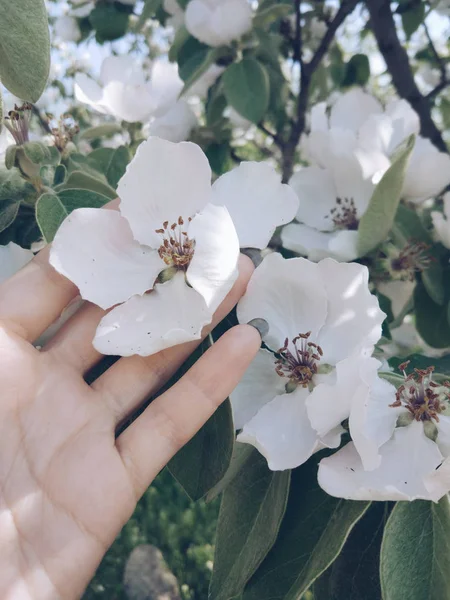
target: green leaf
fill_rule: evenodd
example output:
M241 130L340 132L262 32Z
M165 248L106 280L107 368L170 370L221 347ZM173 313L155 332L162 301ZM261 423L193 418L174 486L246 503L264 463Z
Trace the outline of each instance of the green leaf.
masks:
M112 156L106 172L106 176L108 181L112 188L117 189L117 186L120 180L125 173L128 164L131 158L130 153L127 147L123 146L119 146L114 152Z
M64 189L83 189L92 191L105 196L111 200L117 198L117 193L111 186L92 176L80 171L73 171L69 176L65 183L55 188L59 192Z
M424 501L400 502L396 505L386 525L381 551L380 571L383 600L442 600L450 598L450 510L448 497L444 497L438 504Z
M0 200L8 199L9 200L22 200L35 189L22 178L18 169L6 170L0 167Z
M146 0L141 14L139 17L134 30L137 33L141 31L147 20L148 20L155 16L156 13L162 5L162 0Z
M113 148L98 148L87 155L86 159L88 164L100 173L106 176L108 169L115 151Z
M36 219L44 240L48 243L52 242L59 227L68 214L66 210L56 194L52 193L48 193L41 195L36 204Z
M288 3L282 3L280 4L275 4L257 11L253 20L254 27L262 28L264 29L270 26L274 22L278 20L282 19L293 13L294 9L293 5Z
M317 459L313 458L293 472L291 487L287 509L275 544L258 570L247 585L243 595L243 600L298 600L311 586L316 579L326 570L339 554L351 530L368 508L369 502L346 501L329 496L317 484Z
M174 40L169 50L168 57L170 62L174 62L178 60L181 65L184 53L183 51L190 40L196 40L189 33L184 25L183 25L178 28L175 35Z
M425 3L421 0L413 2L408 3L408 9L404 11L401 11L401 15L403 28L407 39L409 40L411 37L423 22L425 17Z
M273 472L268 469L266 459L253 449L244 465L223 494L218 523L214 564L209 596L210 600L227 600L240 594L249 579L264 559L276 539L285 510L289 491L290 471L281 471Z
M340 84L344 87L355 85L361 86L366 84L370 77L370 64L367 55L358 53L354 55L346 64L342 84Z
M211 49L205 49L201 50L192 56L180 66L179 73L185 84L180 95L185 94L190 88L207 70L213 64L227 52L227 49L219 48L213 48Z
M370 200L368 208L361 218L358 230L358 256L363 256L374 249L386 239L393 225L400 199L404 178L410 155L415 144L415 138L412 134L405 144L392 159L392 163L376 187Z
M64 165L61 164L56 167L54 174L54 179L53 183L55 186L63 184L65 180L67 175L67 171Z
M64 220L74 209L87 207L100 208L110 199L101 195L91 191L80 189L71 189L62 191L57 195L53 193L47 193L42 195L38 200L36 204L36 220L38 224L45 241L49 244L53 239L58 229Z
M234 479L249 459L254 450L253 445L236 442L234 445L233 452L229 466L224 476L208 493L205 501L210 502L217 498L227 487Z
M0 78L4 86L13 94L24 100L35 102L39 99L46 85L50 68L50 42L47 13L44 0L0 0Z
M20 205L20 201L14 200L4 199L6 200L0 200L0 233L3 231L13 223L18 213Z
M96 32L96 38L99 43L106 41L113 41L125 35L128 29L129 17L129 12L124 5L111 4L107 3L98 3L89 15L89 20L93 28Z
M224 92L228 102L240 115L255 123L259 123L266 113L269 104L270 94L270 80L267 70L264 65L252 58L245 58L239 62L230 65L223 74L222 79L224 86Z
M419 282L416 286L414 293L414 302L416 321L415 320L417 331L426 343L435 348L445 348L450 345L450 328L447 311L447 304L441 305L435 303L428 293L423 283Z
M104 123L104 124L86 129L79 135L80 139L91 140L98 138L111 137L116 134L121 132L123 128L119 125L114 123Z
M385 523L389 515L389 507L387 503L374 502L358 523L353 528L340 554L329 568L315 583L313 588L314 600L381 600L381 590L379 578L379 566L381 545Z

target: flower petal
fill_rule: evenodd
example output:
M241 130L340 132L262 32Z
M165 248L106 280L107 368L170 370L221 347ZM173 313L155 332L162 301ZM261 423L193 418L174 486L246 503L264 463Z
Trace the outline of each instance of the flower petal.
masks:
M323 231L333 231L335 227L331 212L336 206L337 194L332 173L327 169L323 169L317 166L312 166L303 168L293 175L289 183L297 195L299 200L299 205L297 213L297 219L310 227Z
M149 126L149 134L172 142L180 142L186 140L189 136L192 130L198 123L197 118L185 100L180 100L171 107L164 115L153 120Z
M74 91L76 99L81 102L89 105L102 114L107 114L109 110L105 103L103 95L103 89L90 77L83 73L76 73L74 80Z
M186 284L184 274L179 272L168 282L156 285L153 291L143 296L134 296L124 304L114 309L103 318L98 327L94 341L95 349L104 354L130 356L136 354L143 356L148 356L175 345L201 338L202 327L211 322L212 314L206 306L202 297Z
M104 86L112 82L120 82L124 84L133 84L137 85L145 83L144 71L141 65L130 55L121 55L119 56L108 56L103 60L100 71L100 83Z
M125 84L120 81L111 81L103 88L103 101L110 114L119 119L132 123L145 121L149 118L152 111L152 99L146 83L138 84Z
M127 221L116 211L99 209L85 208L73 211L65 220L59 229L53 242L50 255L50 263L60 273L72 281L79 288L82 298L90 301L105 309L127 300L135 294L142 294L153 287L155 279L165 266L157 252L136 242L133 237Z
M330 238L328 243L329 249L328 257L335 259L340 262L349 262L354 260L359 257L358 246L358 231L350 230L342 230L334 233Z
M238 276L239 241L231 218L226 208L208 204L205 209L194 218L190 224L188 232L190 238L195 240L195 248L194 255L187 271L187 279L189 283L203 298L210 311L214 312L231 289Z
M178 68L176 64L161 60L156 60L153 64L151 74L151 78L149 87L152 100L154 116L159 117L164 115L177 101L184 84L178 73Z
M215 46L226 45L231 41L239 38L251 28L253 15L252 10L247 0L213 0L191 0L186 9L185 16L186 28L192 35L202 42L211 46Z
M12 276L29 262L31 261L34 255L32 251L25 249L18 245L10 241L6 246L0 246L0 283Z
M129 222L135 238L141 242L156 248L161 244L161 237L154 231L161 228L164 222L175 223L181 215L186 221L206 206L211 197L211 170L205 155L197 145L187 142L177 144L151 136L147 141L141 144L118 185L118 194L121 200L120 211Z
M265 248L269 242L277 226L290 222L294 217L298 207L298 200L293 190L288 185L280 183L280 177L269 164L255 162L242 162L237 168L221 176L213 186L212 202L216 205L224 205L228 210L235 225L241 247Z
M439 152L430 141L419 136L416 140L412 154L410 158L404 181L402 197L413 202L419 202L437 195L450 183L450 157L447 153Z
M369 349L371 354L372 346L381 338L381 325L386 315L380 310L377 297L370 293L368 283L368 271L367 267L354 263L339 263L332 259L325 259L318 264L318 270L327 294L328 304L326 323L321 330L317 341L324 351L323 363L335 364L339 361L355 353Z
M436 425L438 430L438 435L436 441L437 444L444 457L450 457L450 417L443 415L439 415L439 421Z
M283 247L308 257L308 259L317 262L324 258L332 256L338 260L341 258L336 256L335 257L329 246L332 240L338 234L334 233L322 232L303 224L291 223L282 229L281 234L281 238Z
M269 468L274 471L295 468L307 461L310 456L321 446L317 434L310 424L306 411L306 400L309 394L307 389L300 387L292 393L278 396L264 406L245 426L236 439L240 442L252 444L267 460Z
M315 341L317 333L325 322L327 311L327 302L324 285L320 279L317 265L301 258L284 259L280 254L272 253L265 258L255 271L249 283L246 293L240 301L237 308L237 314L239 322L246 323L256 318L263 318L269 323L269 332L263 339L272 350L277 350L283 346L286 338L291 340L299 334L311 331L311 340Z
M253 418L256 414L264 405L273 400L276 396L284 394L286 380L278 375L275 370L275 360L274 355L266 350L261 349L245 373L239 384L230 395L230 399L233 411L234 424L237 430L242 429L245 424Z
M348 444L334 455L320 461L318 476L319 485L332 496L355 500L412 500L416 499L437 500L436 494L427 489L429 477L434 475L443 458L436 444L425 436L422 423L414 421L411 425L396 429L392 439L381 447L380 452L382 457L381 464L376 470L364 471L359 455L353 443ZM436 475L440 472L439 468Z
M357 132L366 120L373 114L379 114L383 113L381 104L372 96L366 93L361 88L355 87L341 95L332 107L330 117L330 125L332 128L337 127Z
M382 282L377 285L379 292L391 300L391 308L394 318L400 315L413 294L416 285L416 281L408 281L394 280L396 281Z

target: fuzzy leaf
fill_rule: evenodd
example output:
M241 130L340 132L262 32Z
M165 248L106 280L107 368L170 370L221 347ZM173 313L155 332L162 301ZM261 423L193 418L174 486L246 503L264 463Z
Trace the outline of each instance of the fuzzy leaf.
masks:
M368 207L361 219L358 229L358 255L363 256L375 248L386 239L393 225L400 199L404 178L410 155L415 144L415 138L412 134L404 145L394 156L390 167L379 182L374 191Z
M438 504L424 501L406 502L397 503L386 525L381 551L380 571L383 600L442 600L450 598L450 509L448 497L444 497Z
M50 68L50 42L47 13L44 0L0 0L0 78L4 86L13 94L24 100L35 102L39 99L47 82Z
M4 199L6 200L0 200L0 233L3 231L13 223L17 215L20 205L20 201L15 200Z
M285 510L289 491L290 471L273 472L268 469L266 459L253 449L244 465L223 494L218 523L214 564L209 596L210 600L228 600L240 594L245 585L264 559L276 539Z

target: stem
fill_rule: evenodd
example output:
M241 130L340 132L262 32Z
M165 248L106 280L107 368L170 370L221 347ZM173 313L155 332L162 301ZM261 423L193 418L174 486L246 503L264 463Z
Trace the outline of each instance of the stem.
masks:
M409 59L406 51L401 44L399 40L389 0L365 0L370 14L370 25L376 39L380 51L384 58L391 76L393 84L400 97L408 101L419 116L421 125L421 134L432 142L440 151L447 152L447 148L440 131L435 124L431 116L431 107L429 99L421 94L417 86L409 63Z
M346 18L355 8L360 0L342 0L340 7L334 18L330 23L327 31L320 43L314 55L309 63L304 63L302 56L302 42L301 19L300 0L295 0L296 14L296 28L294 44L294 53L293 60L298 63L300 70L300 91L297 99L296 116L289 138L282 148L282 171L283 181L287 182L293 174L295 151L301 136L305 129L306 119L306 112L308 107L309 95L312 78L314 74L328 50L333 40L337 30Z

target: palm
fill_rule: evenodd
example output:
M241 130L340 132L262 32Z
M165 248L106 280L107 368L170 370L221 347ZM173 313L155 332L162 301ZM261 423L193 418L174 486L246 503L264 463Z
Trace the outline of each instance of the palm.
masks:
M261 338L252 327L238 326L226 333L190 370L179 382L155 401L115 440L117 425L137 409L146 397L158 390L187 358L198 342L192 342L146 358L136 356L120 359L89 387L82 375L102 358L91 345L94 332L103 313L96 306L85 304L40 352L30 344L56 319L77 290L48 266L45 250L21 272L0 286L0 586L3 600L45 600L77 598L81 595L105 552L133 511L137 501L156 475L178 449L190 439L234 387L259 348ZM240 261L241 275L214 317L211 328L226 315L243 293L252 270L250 262ZM34 299L33 306L27 306L30 296Z
M64 597L63 591L72 580L69 589L78 584L80 593L87 581L80 581L80 572L90 576L93 563L98 563L119 530L132 513L136 502L136 497L126 468L114 443L115 419L109 408L83 380L80 375L65 365L51 362L28 344L10 333L4 342L14 349L11 361L3 361L0 370L4 399L0 409L0 470L4 484L1 490L0 503L10 510L11 524L17 537L16 551L20 552L11 563L19 571L12 576L19 578L23 561L32 568L35 555L43 556L42 565L48 584ZM23 539L21 531L29 532Z

